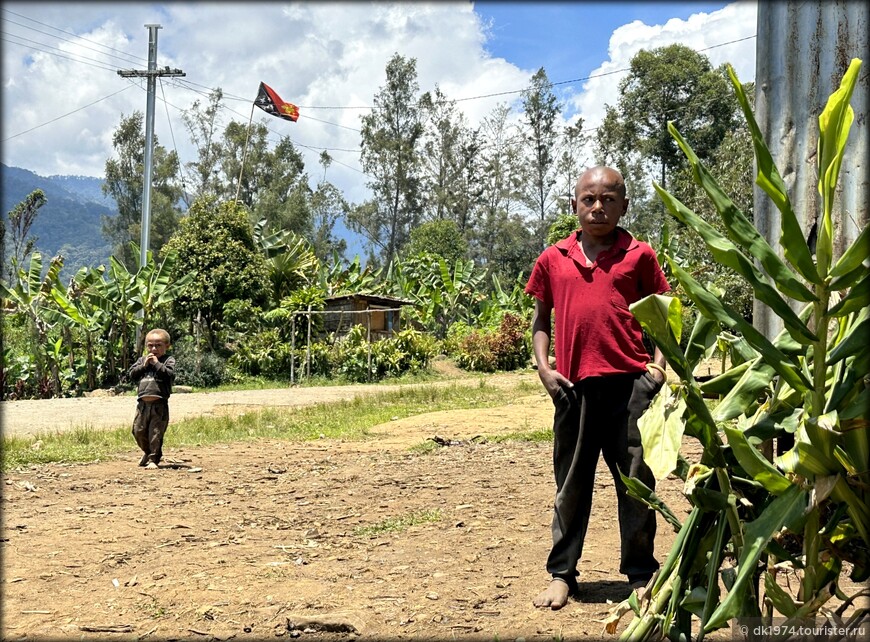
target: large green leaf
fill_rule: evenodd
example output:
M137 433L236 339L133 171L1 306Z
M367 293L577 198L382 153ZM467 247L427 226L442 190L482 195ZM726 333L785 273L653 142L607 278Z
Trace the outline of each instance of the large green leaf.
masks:
M792 486L791 482L764 457L760 451L750 444L743 431L727 426L723 428L732 451L743 469L773 495L780 495Z
M850 283L843 283L840 279L846 275L860 269L860 273L866 273L870 259L870 226L865 226L856 239L846 250L833 267L829 273L831 280L830 287L834 289L842 289L846 287L850 287Z
M682 396L676 396L672 394L670 386L666 383L655 397L650 405L637 422L641 436L644 460L657 480L663 479L675 469L685 426L683 415L686 409L686 403Z
M729 593L703 627L704 632L709 632L725 626L730 619L740 616L746 593L750 586L759 558L770 540L785 524L797 518L803 511L807 502L807 491L796 485L791 485L788 489L772 501L755 520L746 524L743 547L739 556L737 577Z
M675 218L697 231L718 263L732 269L743 277L753 289L756 298L770 307L790 330L797 340L807 344L817 341L817 337L799 320L795 312L755 266L752 260L740 251L738 247L700 217L653 181L654 188ZM805 301L813 300L809 297L799 299Z
M850 101L858 76L861 65L860 59L853 59L844 75L839 88L830 96L826 105L819 117L819 134L817 159L819 180L818 187L823 203L823 212L819 225L816 254L818 272L823 277L827 277L833 255L833 225L832 216L837 182L848 136L854 116Z
M805 286L780 258L754 225L721 189L697 157L691 147L681 136L673 123L669 123L667 128L686 156L698 184L703 187L718 212L731 240L759 261L782 292L796 300L807 302L816 300L815 294ZM665 200L673 214L698 231L721 264L734 268L755 287L757 281L763 281L751 261L746 267L744 256L722 237L714 228L677 201L681 207L677 211ZM667 193L654 182L655 189L664 200Z
M724 395L731 391L746 371L749 369L753 362L746 361L728 370L701 384L700 389L705 394L713 394Z
M846 337L835 346L828 354L828 365L833 364L850 356L859 354L870 350L867 339L870 328L870 308L864 307L850 323L849 331Z
M692 299L705 315L716 319L743 335L750 344L761 353L763 358L789 385L798 390L804 391L809 389L811 385L805 374L801 372L789 358L772 344L763 334L744 319L740 314L721 302L677 264L668 257L668 263L672 273L676 277Z
M681 313L682 307L679 298L655 294L646 297L630 305L629 309L641 325L650 335L656 344L665 356L672 369L684 380L692 380L691 369L685 355L679 345L682 324Z
M870 306L870 271L864 270L864 275L837 304L830 308L828 313L832 316L843 316Z
M804 237L802 227L795 214L788 197L788 190L774 163L771 155L752 111L752 107L732 67L728 65L727 70L737 98L749 127L755 151L757 171L756 183L773 201L780 213L781 225L780 246L785 257L800 275L809 282L820 285L822 280L816 268L812 254Z

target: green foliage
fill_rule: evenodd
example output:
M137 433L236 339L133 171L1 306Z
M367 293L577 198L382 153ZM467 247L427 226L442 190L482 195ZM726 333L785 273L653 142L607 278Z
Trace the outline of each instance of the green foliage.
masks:
M192 337L185 337L173 344L171 353L176 358L175 381L176 385L183 385L198 388L211 388L238 380L238 376L225 358L198 345Z
M531 356L529 322L525 319L512 313L504 313L498 326L494 328L473 330L467 333L461 341L457 357L457 364L464 369L485 372L493 372L497 370L507 371L525 367ZM460 332L465 328L460 328Z
M267 301L269 278L265 258L255 245L252 230L244 210L227 203L217 204L214 200L204 198L196 201L183 221L179 230L167 244L167 251L176 251L178 259L171 274L171 279L178 280L190 272L195 275L185 292L175 300L174 309L179 316L194 319L201 315L207 335L214 346L214 333L219 330L225 304L234 299L245 299L260 307Z
M450 265L467 258L468 250L468 243L464 238L456 222L452 220L437 220L424 223L411 230L409 243L403 248L403 253L409 256L413 256L425 253L442 258Z
M579 222L576 214L561 214L550 226L547 235L546 241L548 245L552 245L561 240L567 237L579 229Z
M870 240L870 228L863 228L855 242L835 260L831 230L834 224L833 196L853 114L849 102L862 61L855 59L820 117L818 167L820 200L819 233L814 258L750 108L743 87L729 68L729 75L752 134L758 170L757 183L775 201L781 217L780 237L784 261L727 195L672 123L669 130L685 155L697 184L704 189L720 218L724 233L707 223L661 186L654 186L672 215L697 231L716 261L733 269L780 318L785 329L771 340L750 326L729 302L723 302L666 254L672 272L702 315L684 350L681 346L682 316L678 299L650 296L633 305L632 311L680 376L671 413L647 413L642 420L645 442L660 474L675 467L672 444L675 422L704 447L700 462L682 465L693 510L679 529L677 539L642 603L629 603L637 616L621 636L627 640L693 636L692 616L698 617L702 633L714 632L736 617L772 618L775 607L787 624L816 616L835 593L846 603L828 616L831 622L860 621L869 611L844 593L840 575L849 571L853 582L864 582L870 575L870 494L864 480L870 472L870 428L867 423L870 350L865 334L870 320L866 305L866 258ZM702 389L691 374L709 342L710 331L721 325L743 335L737 344L745 360L709 383L727 393L712 413L703 402ZM776 585L776 568L788 567L801 577L797 600ZM776 439L782 453L771 461L760 451L761 442ZM630 480L630 492L665 513L665 509L649 501L649 490ZM783 297L806 303L796 315ZM720 595L720 577L728 591Z
M103 217L103 236L113 244L113 253L130 271L138 265L139 257L133 254L129 243L141 239L142 205L145 148L144 115L136 110L130 117L123 117L113 136L113 145L117 157L106 161L103 191L116 202L118 210L116 216ZM183 193L178 179L179 161L176 152L169 152L159 144L155 135L153 142L152 173L150 247L160 250L177 228L180 214L175 207Z

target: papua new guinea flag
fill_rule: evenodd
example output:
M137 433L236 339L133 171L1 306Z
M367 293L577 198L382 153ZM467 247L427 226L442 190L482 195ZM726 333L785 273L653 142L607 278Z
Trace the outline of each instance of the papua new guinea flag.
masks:
M296 105L283 101L273 89L261 81L259 88L258 95L254 102L255 105L271 115L294 122L298 121L299 111Z

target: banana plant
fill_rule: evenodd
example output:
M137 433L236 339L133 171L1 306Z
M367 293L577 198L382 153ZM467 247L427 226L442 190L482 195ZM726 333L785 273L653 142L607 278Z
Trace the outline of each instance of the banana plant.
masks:
M673 217L699 233L715 260L735 270L753 289L755 297L781 318L783 330L768 339L664 252L664 261L697 309L699 315L685 350L681 349L682 320L680 300L655 294L632 305L632 311L680 377L680 384L665 387L640 421L646 459L659 477L675 472L685 481L685 493L694 508L683 523L646 486L625 477L630 493L660 511L679 533L662 567L640 597L636 592L616 610L607 627L613 632L623 612L635 613L620 639L700 639L738 617L785 618L787 624L822 615L841 626L854 625L869 613L844 591L841 575L847 571L857 584L870 578L870 403L870 346L865 338L870 327L869 234L867 226L838 258L834 254L835 191L854 112L849 104L862 62L855 58L819 118L818 169L819 208L817 241L814 251L804 239L797 216L735 72L729 67L730 79L752 135L757 169L756 184L774 201L781 218L779 244L782 258L721 188L671 122L669 131L689 161L695 182L705 190L727 231L722 235L659 185L653 186ZM694 368L722 325L734 336L741 355L727 372L702 385L692 377ZM681 434L698 439L704 448L700 462L689 462L678 452ZM789 594L776 580L784 569L801 577L797 595ZM766 457L761 445L774 440L788 450L774 458ZM712 412L703 401L703 394L715 390L724 396ZM806 221L816 218L815 212L805 212ZM827 607L834 596L839 606Z
M51 355L49 348L48 334L52 324L47 313L51 308L52 303L51 292L53 287L59 283L59 275L63 265L63 259L59 256L53 257L43 277L43 263L41 253L35 251L31 256L28 270L18 269L13 283L7 284L0 280L0 297L4 314L22 314L28 321L36 357L34 361L37 382L42 382L47 375L46 371L50 369Z
M87 293L88 289L101 279L104 269L102 265L100 268L83 267L72 278L68 287L58 283L52 287L51 296L57 307L51 314L55 321L69 327L81 328L85 341L85 365L87 390L96 389L96 368L95 343L107 323L107 315L99 306L95 305ZM68 346L69 354L73 354L73 346L71 342Z
M174 280L171 277L178 257L176 251L168 251L158 266L155 262L152 252L149 250L146 255L146 262L140 268L134 276L130 300L136 310L141 312L141 324L144 329L150 329L151 323L160 309L166 307L175 300L196 277L195 272L189 272ZM146 332L140 332L135 354L141 354L144 349ZM140 250L135 243L131 243L132 250L137 254Z

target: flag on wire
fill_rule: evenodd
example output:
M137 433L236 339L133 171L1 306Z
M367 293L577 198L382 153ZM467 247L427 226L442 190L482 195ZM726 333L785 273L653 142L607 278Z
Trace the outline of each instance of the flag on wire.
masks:
M259 88L258 94L254 104L271 115L294 122L298 121L299 113L298 106L283 101L273 89L261 81Z

